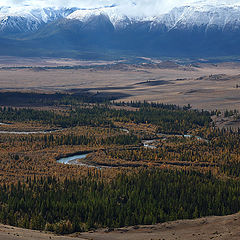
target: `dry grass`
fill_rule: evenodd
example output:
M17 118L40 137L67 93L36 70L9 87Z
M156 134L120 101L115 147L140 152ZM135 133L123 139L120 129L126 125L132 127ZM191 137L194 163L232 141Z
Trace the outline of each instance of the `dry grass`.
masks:
M49 239L84 240L82 239L103 240L171 240L175 239L186 240L204 240L208 239L227 240L238 240L240 235L240 213L221 217L212 216L193 220L182 220L160 224L144 226L126 227L113 230L115 231L110 231L107 229L101 229L96 231L92 231L84 233L76 233L69 236L58 236L48 233L17 228L8 226L0 225L0 240L8 240L19 239L24 240L37 239L42 240Z
M94 92L119 92L131 95L122 100L128 101L133 100L141 100L155 101L183 105L191 104L194 108L205 109L218 109L222 110L229 109L240 109L240 88L236 88L236 84L240 85L239 68L234 64L229 64L210 65L204 64L197 67L185 68L159 68L141 67L132 66L126 69L115 69L101 70L97 69L67 70L58 70L56 69L44 71L36 71L28 69L0 70L0 89L5 90L34 90L50 92L57 90L84 89L88 89ZM218 75L213 77L210 75Z

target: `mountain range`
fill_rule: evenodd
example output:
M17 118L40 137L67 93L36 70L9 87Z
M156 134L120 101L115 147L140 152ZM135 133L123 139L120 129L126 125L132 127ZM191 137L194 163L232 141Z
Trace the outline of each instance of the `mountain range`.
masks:
M112 5L95 8L63 7L44 7L24 6L16 7L4 6L0 7L0 55L43 56L61 56L76 57L85 55L93 58L109 54L142 54L152 56L183 56L187 57L202 56L221 56L240 55L240 4L209 4L206 0L171 8L166 12L154 10L147 13L139 13L136 11L129 11L120 5Z

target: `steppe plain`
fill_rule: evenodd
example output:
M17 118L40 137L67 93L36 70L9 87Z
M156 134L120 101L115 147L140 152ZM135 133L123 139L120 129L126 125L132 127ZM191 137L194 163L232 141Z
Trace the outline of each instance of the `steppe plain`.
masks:
M41 91L45 92L62 91L68 91L80 89L88 91L101 93L122 94L121 101L134 101L143 100L182 105L190 104L194 108L212 110L240 109L240 86L240 63L236 62L218 63L207 63L181 64L176 62L166 61L152 61L151 63L127 64L123 61L80 61L69 59L28 59L0 58L0 90L19 91Z

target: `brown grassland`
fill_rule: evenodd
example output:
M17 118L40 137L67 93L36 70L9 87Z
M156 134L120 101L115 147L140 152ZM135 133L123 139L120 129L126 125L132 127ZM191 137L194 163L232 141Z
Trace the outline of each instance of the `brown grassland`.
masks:
M236 63L202 64L189 65L185 66L170 63L160 64L151 64L129 65L121 63L117 63L112 65L103 65L86 69L41 69L36 72L36 68L28 69L20 69L5 67L0 70L0 89L5 90L45 91L50 92L58 90L63 91L73 89L86 89L95 92L110 93L123 93L129 95L122 100L126 101L135 100L142 100L153 101L183 105L191 104L193 108L204 109L217 109L221 110L230 109L239 109L239 103L240 99L239 94L240 88L235 87L240 84L239 68L240 64ZM65 60L65 64L73 65L73 62ZM52 67L52 65L46 62L46 66ZM34 64L29 66L35 66Z

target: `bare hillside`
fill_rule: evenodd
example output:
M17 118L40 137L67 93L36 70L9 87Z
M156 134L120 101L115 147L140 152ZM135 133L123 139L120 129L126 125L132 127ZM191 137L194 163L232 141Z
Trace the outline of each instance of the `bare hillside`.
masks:
M110 230L112 229L100 229L100 230L83 233L77 233L67 236L57 236L49 233L45 233L37 231L28 230L2 225L0 225L0 240L13 240L17 239L24 240L37 239L42 240L49 239L80 240L84 239L103 240L171 240L175 239L190 240L204 240L208 239L235 240L240 240L240 213L232 215L220 217L218 216L207 217L193 220L183 220L154 225L129 227Z

